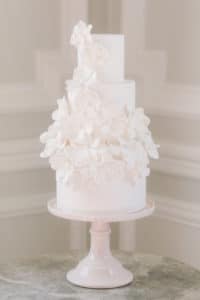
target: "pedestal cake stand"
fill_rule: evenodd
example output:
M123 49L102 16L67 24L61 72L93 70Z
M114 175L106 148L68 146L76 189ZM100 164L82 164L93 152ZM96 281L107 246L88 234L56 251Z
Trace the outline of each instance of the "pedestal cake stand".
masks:
M80 221L91 222L90 232L91 236L90 249L88 255L78 263L76 267L68 272L66 276L68 281L76 285L89 288L111 288L123 286L129 284L133 279L133 275L130 271L126 270L118 260L112 256L110 249L110 234L111 232L109 223L112 222L134 220L143 218L152 214L155 206L153 201L148 201L146 207L138 212L114 213L96 213L70 212L64 212L58 209L56 205L56 199L53 199L48 202L48 209L51 214L61 218Z

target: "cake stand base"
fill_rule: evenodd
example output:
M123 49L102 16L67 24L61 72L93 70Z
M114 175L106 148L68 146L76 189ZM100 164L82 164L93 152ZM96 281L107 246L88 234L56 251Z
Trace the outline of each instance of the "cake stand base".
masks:
M67 280L76 285L91 288L112 288L126 285L133 281L133 274L129 271L125 269L122 265L117 259L113 257L110 251L109 239L110 233L110 227L108 223L101 223L93 222L90 230L91 238L91 247L88 255L78 263L77 267L67 273Z
M57 207L55 198L48 202L48 208L49 212L58 217L66 219L85 221L91 222L91 226L90 233L91 237L89 254L85 258L80 261L76 267L68 272L66 277L68 281L76 285L89 288L113 288L123 286L131 283L133 279L133 275L130 271L126 270L118 260L112 256L110 248L110 234L111 232L109 223L119 221L135 220L143 218L152 214L155 207L153 201L148 201L144 209L136 212L118 213L93 213L71 212L64 212Z

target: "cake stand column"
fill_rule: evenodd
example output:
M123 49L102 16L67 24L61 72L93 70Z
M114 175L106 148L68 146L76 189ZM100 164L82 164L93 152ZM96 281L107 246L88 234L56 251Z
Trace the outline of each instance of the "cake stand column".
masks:
M91 225L90 232L91 238L89 254L72 270L67 273L67 279L74 284L86 287L93 288L110 288L117 287L125 285L129 283L133 280L133 276L131 272L125 269L122 265L117 259L112 256L110 249L110 234L111 232L109 223L99 222L93 222Z
M105 258L111 255L110 244L110 236L111 232L110 225L109 223L105 223L93 222L95 223L91 223L90 232L91 239L90 240L90 248L89 255L95 259Z

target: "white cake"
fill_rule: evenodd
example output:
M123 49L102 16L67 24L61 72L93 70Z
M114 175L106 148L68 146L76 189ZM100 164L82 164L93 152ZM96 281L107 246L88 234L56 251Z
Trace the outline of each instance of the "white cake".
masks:
M41 157L49 157L51 166L56 171L57 193L57 207L63 211L96 212L115 212L138 211L145 207L146 201L146 177L149 173L149 157L158 158L157 146L153 142L148 126L150 121L144 114L142 109L135 109L135 81L124 80L124 35L102 34L90 34L91 28L81 21L75 27L71 39L71 44L77 48L78 58L78 65L74 72L73 79L67 81L67 97L58 100L58 110L53 113L54 122L41 137L41 142L47 144Z

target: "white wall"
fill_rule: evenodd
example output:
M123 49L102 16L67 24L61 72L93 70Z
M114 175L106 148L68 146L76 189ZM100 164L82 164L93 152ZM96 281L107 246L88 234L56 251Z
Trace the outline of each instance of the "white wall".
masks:
M167 1L157 0L139 1L121 0L122 12L121 25L128 41L127 55L128 60L127 67L128 74L136 79L138 92L137 101L144 106L152 120L151 127L154 135L161 145L160 151L161 157L159 161L152 163L152 172L148 182L149 197L156 201L157 208L153 217L136 222L136 249L139 251L152 252L175 257L200 268L200 245L199 241L200 207L199 199L200 183L200 136L198 128L200 124L200 63L199 52L200 42L199 38L200 2L195 0L187 1L171 0ZM135 21L137 16L141 18L136 29Z
M87 1L81 0L72 1L68 0L46 0L42 1L36 0L18 0L14 1L8 0L0 0L0 39L1 43L0 52L0 119L1 123L0 130L0 261L17 256L31 256L37 253L57 251L65 251L74 244L69 237L70 231L74 235L72 223L55 218L47 213L47 201L55 196L55 181L54 174L50 169L47 162L40 159L39 154L41 147L39 141L39 136L47 127L50 121L51 112L56 104L56 99L64 93L64 78L71 73L73 64L71 51L69 47L69 38L72 29L77 20L87 18ZM78 247L83 246L83 241L79 241ZM84 236L82 232L79 225L80 236Z
M120 22L119 22L121 14L121 9L120 0L89 0L88 5L88 16L89 22L93 25L93 29L95 33L118 33L120 30Z
M146 43L147 49L157 49L164 50L166 53L168 58L167 73L167 80L175 83L179 83L196 85L200 85L200 58L199 60L200 44L199 34L200 22L199 14L200 8L200 2L197 0L176 0L172 1L158 0L147 1L147 10Z

